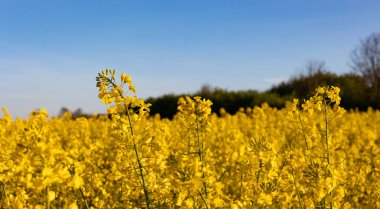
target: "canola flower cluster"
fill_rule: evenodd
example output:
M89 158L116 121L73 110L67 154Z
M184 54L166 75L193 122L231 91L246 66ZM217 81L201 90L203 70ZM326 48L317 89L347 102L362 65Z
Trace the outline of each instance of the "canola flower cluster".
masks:
M219 116L211 113L212 101L198 97L183 97L178 102L178 113L172 120L161 119L159 115L149 116L149 105L135 95L135 88L130 77L123 73L118 80L115 71L106 69L97 76L98 96L108 108L108 115L73 119L68 112L62 118L50 117L44 109L33 111L28 119L13 119L4 107L0 125L0 208L67 208L71 209L120 208L227 208L235 209L249 208L321 208L325 209L380 208L380 149L380 112L371 109L366 112L351 111L347 113L340 106L339 87L319 87L311 98L303 102L296 100L287 103L286 108L280 110L264 104L259 107L242 109L232 116L222 109Z

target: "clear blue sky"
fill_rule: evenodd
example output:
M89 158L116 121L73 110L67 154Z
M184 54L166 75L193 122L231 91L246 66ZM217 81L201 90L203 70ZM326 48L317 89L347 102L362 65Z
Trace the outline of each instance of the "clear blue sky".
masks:
M117 69L131 75L137 89L137 95L143 97L156 96L168 93L187 93L197 91L203 83L231 90L248 89L264 90L276 83L298 73L307 60L324 60L329 70L338 73L349 72L349 55L352 49L359 44L359 40L375 32L380 32L380 1L376 0L208 0L176 0L171 1L145 0L124 1L104 0L72 0L37 1L0 0L0 107L6 106L14 116L26 117L31 110L40 107L46 108L51 115L56 115L62 106L74 109L81 107L85 112L104 112L105 108L98 99L95 84L95 75L105 67Z

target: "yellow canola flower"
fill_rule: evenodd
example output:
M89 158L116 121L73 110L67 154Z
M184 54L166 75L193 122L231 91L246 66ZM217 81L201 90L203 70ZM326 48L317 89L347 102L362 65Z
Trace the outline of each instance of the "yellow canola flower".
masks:
M239 209L239 206L236 204L232 204L231 207L231 209Z
M262 205L272 205L273 201L272 203L272 196L271 194L267 194L263 192L261 193L260 194L258 199L258 203Z
M217 199L216 197L213 201L214 206L217 207L223 207L225 205L225 201L222 199L217 197Z
M323 87L317 87L316 92L319 94L324 94L325 92L325 88Z
M2 108L3 116L4 117L0 118L0 121L3 120L5 121L5 124L10 125L12 121L12 117L11 116L8 112L7 108L4 107Z
M239 201L235 201L235 202L231 204L231 209L238 209L243 208L243 204Z
M330 102L335 102L336 105L339 105L341 100L341 99L339 95L340 89L339 87L335 87L333 86L329 88L326 93L328 98L332 101Z
M24 209L24 205L22 201L18 199L14 202L14 203L12 207L12 208L17 209Z
M194 203L194 200L191 198L189 198L185 200L185 205L188 207L193 207Z
M136 90L135 85L134 87L131 83L129 86L129 90L133 93L136 93Z
M126 73L122 73L121 78L122 82L129 84L127 85L132 85L132 80L130 76L125 74Z
M49 202L53 201L55 199L56 195L57 194L53 191L49 191L48 194L48 198Z
M78 189L82 187L84 183L83 179L77 174L75 174L71 179L71 180L68 185L68 186L73 187L76 189Z
M78 209L78 204L77 206L76 202L74 202L69 205L64 207L64 209Z
M345 194L345 190L344 187L340 186L339 186L335 188L333 192L334 197L334 201L339 201L344 198Z
M180 192L178 196L176 204L177 206L181 206L183 202L183 201L186 197L186 194L182 192Z
M43 169L42 174L44 177L48 177L52 175L53 173L53 169L49 167L47 167Z

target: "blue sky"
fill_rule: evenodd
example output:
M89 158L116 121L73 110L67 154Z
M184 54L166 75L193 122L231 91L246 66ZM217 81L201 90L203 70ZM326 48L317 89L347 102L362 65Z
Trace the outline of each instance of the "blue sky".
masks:
M57 0L53 1L41 0L36 1L0 0L0 107L6 106L12 115L24 117L35 108L45 107L51 115L56 115L62 106L72 109L81 108L86 112L104 112L105 108L98 99L95 84L95 75L106 67L130 74L140 97L158 96L167 93L190 93L199 89L202 84L207 84L231 90L248 89L263 90L298 73L304 64L312 59L325 61L329 70L338 73L349 72L349 53L359 44L359 40L375 32L380 32L380 1L374 0L239 0L196 0L156 1L136 0L132 1L98 0L84 1Z

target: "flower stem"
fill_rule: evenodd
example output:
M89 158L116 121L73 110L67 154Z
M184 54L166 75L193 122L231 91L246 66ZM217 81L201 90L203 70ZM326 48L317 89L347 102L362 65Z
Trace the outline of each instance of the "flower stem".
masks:
M133 141L133 146L139 169L139 172L142 183L143 188L146 201L147 207L147 209L150 209L150 198L149 191L148 191L145 179L143 168L139 153L137 147L136 143L137 142ZM135 135L133 125L131 120L131 116L129 112L129 108L127 106L126 108L127 114L131 132L132 136L134 136Z
M86 209L90 209L90 208L87 202L86 197L84 194L83 190L81 189L83 188L79 188L79 190L83 199L83 200L85 203Z
M46 193L46 209L50 209L49 193L49 187L46 187L45 191Z
M138 151L136 142L133 139L133 147L136 158L138 165L139 170L139 174L143 188L147 209L150 209L150 197L146 182L142 164L140 156ZM127 116L132 137L136 136L135 135L135 131L134 130L132 121L128 106L124 104L127 115ZM115 88L117 86L111 79L107 78L106 78L108 82L112 84ZM119 88L118 91L118 92L121 98L125 98Z
M198 103L196 106L196 124L197 138L198 152L199 158L201 162L201 166L202 176L203 180L205 178L204 167L204 156L203 143L200 138L200 129L199 118L198 107ZM208 195L207 185L204 181L203 184L205 192L206 198Z
M331 165L330 164L330 153L329 148L328 131L328 105L326 100L324 100L324 104L325 108L324 107L325 112L324 110L325 120L325 138L327 154L326 159L327 157L327 166ZM330 202L330 209L333 209L333 202L334 201ZM330 197L332 194L330 191L329 193ZM329 169L328 171L328 175L330 175Z

